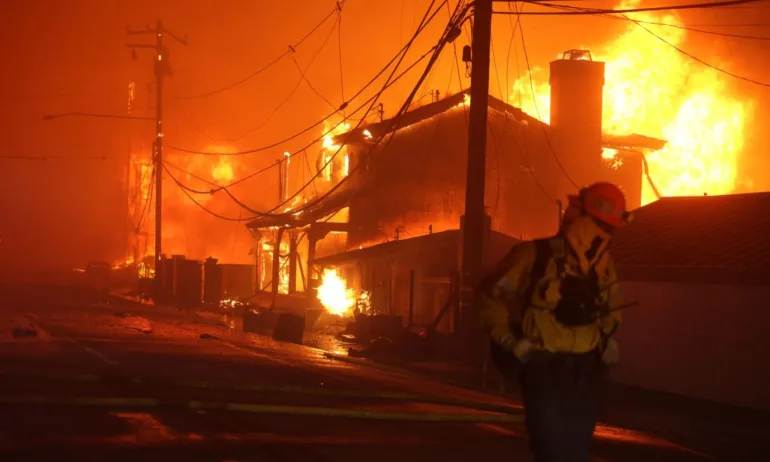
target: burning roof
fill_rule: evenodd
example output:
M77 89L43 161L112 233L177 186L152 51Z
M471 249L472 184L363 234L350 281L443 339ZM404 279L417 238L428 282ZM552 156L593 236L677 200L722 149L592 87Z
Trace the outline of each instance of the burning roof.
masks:
M378 140L392 132L407 129L422 123L436 124L438 117L468 105L470 98L467 90L411 110L397 117L357 128L338 135L324 142L334 146L348 145L353 146L376 146ZM253 230L278 227L301 228L330 215L350 205L352 199L358 189L345 185L332 195L318 200L310 206L303 208L301 212L288 213L260 217L248 223L247 227ZM537 131L549 129L547 124L527 114L521 110L489 95L488 105L489 109L499 114L504 114L509 123L520 124ZM619 136L607 136L604 143L607 149L626 150L642 148L655 150L665 146L665 141L639 135Z
M438 101L420 107L405 113L402 116L361 127L342 134L334 138L335 144L360 144L372 143L381 136L431 118L467 103L470 98L470 90L466 90ZM615 149L642 149L658 150L664 148L667 141L636 134L624 135L605 135L602 140L606 148ZM542 125L547 127L549 125L529 115L522 110L494 97L489 95L488 108L507 115L513 120L533 126Z
M250 229L255 230L259 229L283 227L292 228L302 228L308 225L331 215L348 206L355 192L353 189L341 189L324 198L311 203L301 208L301 210L294 212L289 211L279 214L261 216L249 222L246 226Z

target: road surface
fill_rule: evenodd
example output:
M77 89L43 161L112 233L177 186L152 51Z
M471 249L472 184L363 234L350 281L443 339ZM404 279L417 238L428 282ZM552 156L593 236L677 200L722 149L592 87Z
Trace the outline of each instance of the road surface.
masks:
M123 302L100 303L96 295L77 289L25 286L0 286L0 460L89 460L336 461L468 461L483 460L530 461L526 437L517 403L408 375L331 359L315 349L237 333L213 319L166 308L141 306ZM601 425L596 434L593 461L689 461L722 460L741 451L722 447L719 455L707 444L680 445L658 433L633 431L617 426Z

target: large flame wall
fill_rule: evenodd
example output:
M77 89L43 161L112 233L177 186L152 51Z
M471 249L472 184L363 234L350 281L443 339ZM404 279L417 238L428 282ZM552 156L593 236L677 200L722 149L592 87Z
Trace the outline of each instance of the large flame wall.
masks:
M730 77L692 60L663 41L679 47L685 46L688 31L673 27L657 27L653 30L664 40L658 39L637 25L630 23L624 32L608 43L590 47L594 59L606 62L603 114L603 129L608 134L642 134L667 140L668 146L647 156L651 176L662 196L725 194L733 192L738 184L738 170L746 126L754 114L755 104L738 97L730 85ZM528 74L515 82L511 103L522 107L526 112L547 122L550 118L550 92L547 71L533 68L531 76L534 80L534 102ZM676 25L683 25L679 18L672 14L636 13L632 19ZM643 191L643 205L657 199L645 181Z

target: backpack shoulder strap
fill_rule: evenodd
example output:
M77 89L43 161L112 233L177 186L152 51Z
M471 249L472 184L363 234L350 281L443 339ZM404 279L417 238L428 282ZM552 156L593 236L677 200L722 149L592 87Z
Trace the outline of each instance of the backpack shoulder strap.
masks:
M538 239L533 241L535 248L536 254L530 274L528 287L524 295L525 304L530 304L537 282L541 280L545 273L549 261L552 255L552 247L551 240L549 237L548 239Z
M566 239L562 235L558 235L548 240L549 245L551 254L555 261L560 275L564 273L565 269L567 253L567 246Z

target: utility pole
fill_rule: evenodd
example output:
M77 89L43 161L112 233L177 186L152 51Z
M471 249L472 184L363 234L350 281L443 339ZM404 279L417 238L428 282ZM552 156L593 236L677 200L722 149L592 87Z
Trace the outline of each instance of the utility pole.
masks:
M156 38L155 45L139 44L130 44L126 46L133 48L151 48L154 52L154 73L156 80L156 93L155 140L153 144L153 159L155 174L155 247L154 251L155 273L154 287L155 291L155 296L159 296L161 292L162 282L160 267L160 261L162 253L162 189L163 155L163 111L164 79L166 75L173 75L168 58L168 51L163 44L163 36L167 34L182 44L186 45L187 41L177 36L171 32L163 28L162 21L158 19L155 29L146 28L145 30L137 31L127 30L128 35L139 35L154 34Z
M480 279L485 232L485 181L487 125L492 11L493 0L475 0L471 50L472 67L470 95L470 108L468 132L468 151L465 207L462 248L460 309L462 339L465 347L471 348L475 359L475 338L472 326L476 325L473 307L475 286Z

